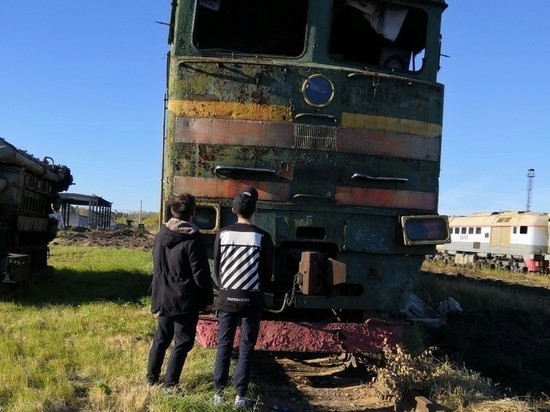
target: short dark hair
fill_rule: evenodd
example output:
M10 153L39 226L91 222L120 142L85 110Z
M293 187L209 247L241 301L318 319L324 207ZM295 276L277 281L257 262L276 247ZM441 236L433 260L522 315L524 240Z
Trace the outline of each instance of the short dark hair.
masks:
M182 194L173 196L170 203L170 210L173 217L178 219L185 220L189 220L195 211L196 200L194 195L187 193Z
M245 218L250 218L256 209L256 203L258 198L258 194L257 190L253 187L246 187L243 191L236 195L233 201L232 209L234 213L241 216Z

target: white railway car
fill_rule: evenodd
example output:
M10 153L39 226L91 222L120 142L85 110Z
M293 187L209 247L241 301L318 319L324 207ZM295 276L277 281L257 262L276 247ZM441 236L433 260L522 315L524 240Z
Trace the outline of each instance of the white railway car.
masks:
M544 213L513 211L487 212L474 213L467 216L453 216L449 217L451 240L448 244L438 245L438 255L443 257L446 261L461 265L472 264L516 271L540 272L548 273L550 253L549 246L550 224L550 214Z

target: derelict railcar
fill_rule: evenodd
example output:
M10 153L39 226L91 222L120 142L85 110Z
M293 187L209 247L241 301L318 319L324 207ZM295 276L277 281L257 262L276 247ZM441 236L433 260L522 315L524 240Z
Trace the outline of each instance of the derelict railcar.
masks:
M52 158L46 157L41 160L0 138L0 291L9 290L16 286L50 274L53 269L47 264L48 252L48 244L57 234L58 221L53 217L55 210L61 207L59 192L66 191L73 181L69 167L54 164Z
M268 310L276 319L314 320L330 318L361 322L366 314L400 313L426 254L435 253L435 244L448 240L447 218L437 215L444 87L435 80L439 68L441 15L447 4L442 0L391 1L321 0L281 0L270 2L255 0L174 0L170 25L166 130L164 142L162 190L164 221L168 218L167 200L175 193L192 192L200 201L195 220L211 244L217 229L235 221L230 200L244 187L252 184L260 191L255 223L271 233L277 250L272 279L265 293Z
M464 265L471 264L499 269L506 269L515 271L548 272L549 263L547 258L549 253L550 215L546 213L515 211L503 211L501 212L483 212L475 213L465 216L453 216L449 218L451 237L451 243L438 246L439 251L448 262Z

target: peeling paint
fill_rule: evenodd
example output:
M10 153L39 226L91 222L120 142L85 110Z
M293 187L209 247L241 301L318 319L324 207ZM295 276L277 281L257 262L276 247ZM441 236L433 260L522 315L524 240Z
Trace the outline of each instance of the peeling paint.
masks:
M290 107L284 106L265 105L254 103L226 102L222 102L183 100L169 100L168 109L172 115L183 117L212 118L218 119L225 118L240 120L257 120L268 121L289 122L292 120Z

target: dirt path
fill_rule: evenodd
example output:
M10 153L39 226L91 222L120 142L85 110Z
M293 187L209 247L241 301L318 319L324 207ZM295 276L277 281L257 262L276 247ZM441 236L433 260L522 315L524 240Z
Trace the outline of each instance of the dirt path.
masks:
M268 352L257 352L253 374L257 383L253 391L258 391L262 401L257 411L312 412L352 412L361 411L384 412L394 411L393 402L381 400L378 392L369 385L371 377L364 368L346 368L344 361L336 356L327 356L300 354L287 354Z
M152 251L154 238L155 235L145 230L141 231L129 228L114 230L91 230L83 228L69 228L58 231L58 234L52 243L57 244L62 244L80 246L93 246L136 249L141 250Z

